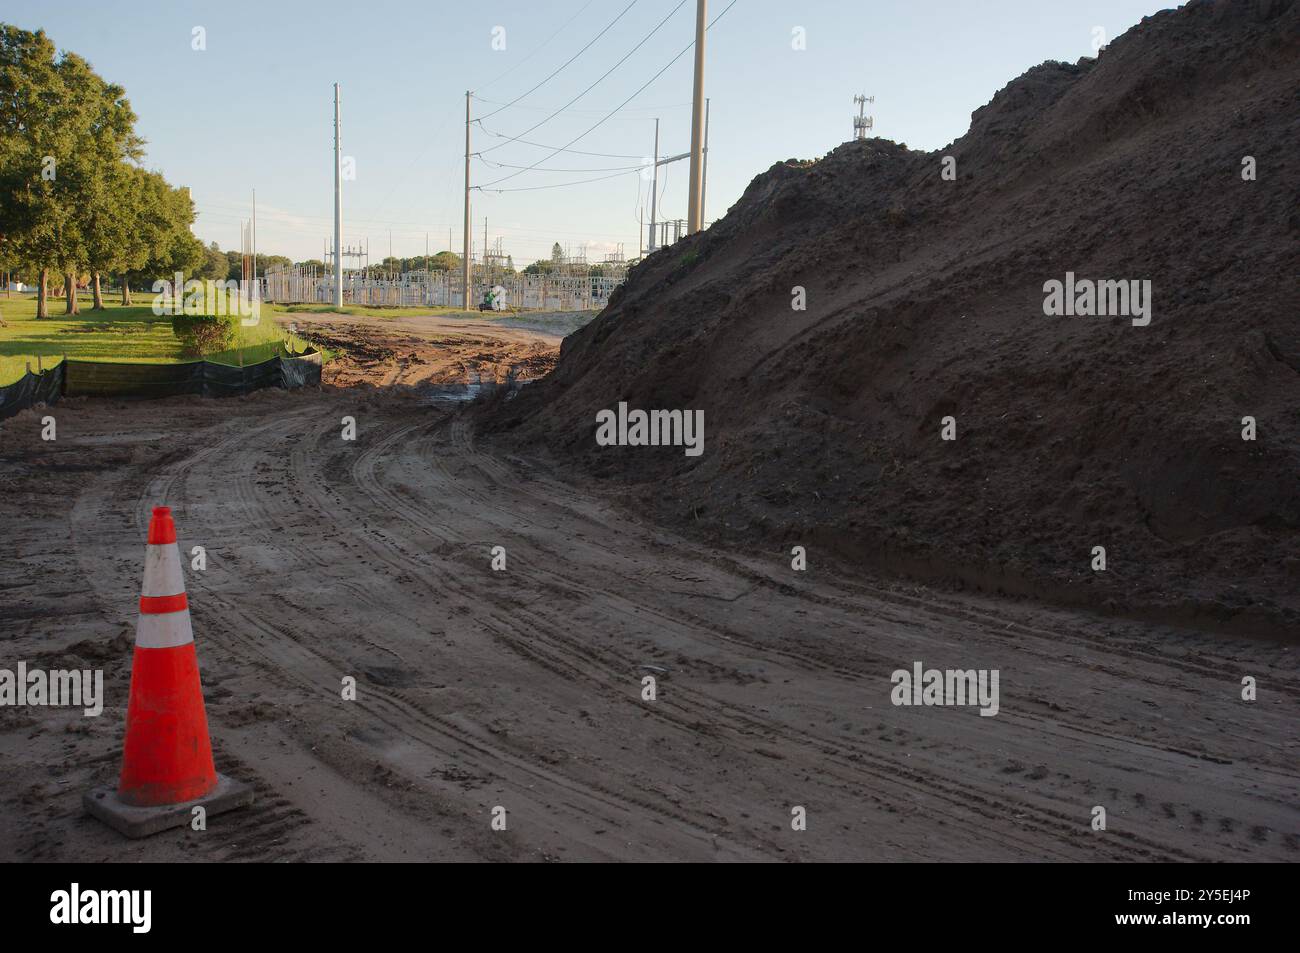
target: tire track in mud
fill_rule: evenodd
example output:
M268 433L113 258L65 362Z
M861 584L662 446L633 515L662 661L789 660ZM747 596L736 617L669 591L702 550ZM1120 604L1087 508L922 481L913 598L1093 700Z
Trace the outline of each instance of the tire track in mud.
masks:
M959 787L939 783L938 777L907 769L897 761L887 761L858 746L849 746L847 758L838 744L806 732L796 735L786 732L780 724L771 720L755 719L739 711L726 713L734 723L729 726L737 736L756 734L783 741L795 747L814 747L814 758L823 775L827 774L827 762L833 763L842 770L836 778L849 790L862 788L866 780L877 781L875 776L861 774L862 766L849 760L869 760L878 774L893 774L893 788L876 784L881 800L899 799L899 787L909 787L904 793L912 796L945 797L959 813L946 815L955 823L969 822L973 802L986 808L1006 804L1005 792L986 791L982 796L976 795L969 783ZM429 517L384 489L374 475L374 462L400 440L419 427L407 427L383 439L365 453L353 470L364 490L386 501L398 513L417 525L423 525ZM698 698L679 687L675 696L686 710L678 727L687 728L701 719L716 721L725 710L714 699ZM557 637L562 628L553 620L540 619L534 613L520 612L518 622L531 622L533 632L549 631L559 654L568 659L593 654L593 648ZM1059 812L1043 812L1033 804L1018 803L1024 811L1038 811L1041 823L1060 822L1064 826L1054 834L1064 837L1077 832L1077 823L1071 826L1069 817ZM587 675L598 684L602 677L618 678L619 667L606 657L605 672ZM1149 850L1162 850L1158 843L1134 836L1129 839ZM474 502L490 505L489 500L470 494ZM1016 833L1009 832L1002 838L1014 842L1018 839ZM454 479L444 466L438 465L450 483ZM904 785L900 777L908 777L915 785ZM662 717L664 710L656 706L652 711ZM762 648L749 643L748 647L762 653ZM666 614L657 613L667 622L672 621ZM1020 828L1027 827L1022 813ZM1049 834L1045 827L1034 833Z
M135 497L126 489L138 475L126 468L106 473L95 494L80 496L70 516L73 544L81 574L109 615L111 606L123 603L120 593L138 591L143 552L135 545L129 546L139 557L131 567L112 568L112 560L104 558L100 540L107 537L114 548L121 548L122 533L103 528L135 524L134 539L144 540L153 505L178 505L176 486L190 472L227 455L235 444L247 442L250 432L240 430L188 454L172 453L163 473ZM313 822L289 800L276 793L261 775L214 739L214 752L220 770L252 783L256 796L252 806L212 818L209 828L213 836L196 838L197 855L209 860L255 860L268 862L314 860L349 860L358 858L354 848L324 849L296 842L295 833ZM221 640L201 636L201 657L215 655L228 664L239 659ZM202 589L201 576L187 572L187 585L191 590ZM197 527L184 527L185 537L192 538ZM119 750L109 753L114 765L121 759ZM276 426L274 422L255 429L259 434ZM209 714L223 714L208 702ZM205 689L213 685L212 677L204 677Z
M1222 833L1198 842L1124 830L1089 838L1075 797L1051 778L1026 791L990 782L989 736L957 720L942 738L927 723L892 724L896 739L879 744L866 715L842 715L839 733L771 714L730 680L754 667L817 702L812 685L842 699L897 655L890 642L926 651L971 634L1004 651L1051 661L1076 650L1129 660L1092 667L1114 681L1138 668L1160 692L1192 692L1178 680L1222 678L1203 650L1194 661L1152 648L1115 644L1083 627L1054 631L1012 606L1003 617L976 603L936 594L932 600L843 580L804 588L786 585L749 562L673 538L671 549L609 505L526 471L527 477L474 446L463 417L382 404L367 408L366 431L356 445L337 444L335 402L325 398L198 433L156 471L144 465L109 472L73 509L76 558L102 605L121 608L124 580L138 584L137 547L128 560L115 527L134 524L142 539L151 505L163 501L192 511L181 532L230 556L229 568L187 576L203 628L201 652L215 656L223 677L284 694L298 723L286 732L302 746L323 736L321 697L371 651L395 657L402 668L440 667L452 645L428 648L429 612L469 621L489 639L449 670L480 681L524 672L546 694L533 697L538 723L522 734L492 730L489 708L459 712L433 686L368 684L337 726L354 746L370 725L437 760L511 791L511 798L558 802L570 813L569 834L585 827L627 829L626 847L583 845L598 856L809 856L759 819L739 819L766 799L788 798L789 780L799 776L800 797L873 811L871 824L896 857L945 856L935 837L997 855L1065 859L1224 859L1239 844ZM307 755L329 768L380 816L427 824L431 817L482 826L481 796L438 783L377 747L361 764L342 742ZM1168 738L1099 730L1095 717L1072 709L1051 715L1045 698L1040 711L1003 712L1004 737L1084 750L1098 763L1112 756L1141 763L1144 770L1112 795L1133 802L1157 771L1175 778L1183 760L1219 755L1167 747ZM276 795L246 753L238 772L260 786L256 813L224 815L223 840L200 852L215 858L366 856L365 844L341 838L334 855L312 842L313 814L298 798ZM639 756L612 759L614 748L553 757L567 742L546 726L578 693L590 699L601 737L632 738L632 718L666 731L662 750L647 743ZM633 661L648 650L675 648L694 656L691 679L674 678L668 696L652 707L632 701ZM750 637L745 621L765 618L774 597L790 601L791 636L776 646ZM465 837L460 846L484 856L521 855L544 842L512 831L490 841ZM656 589L666 578L727 584L734 601L702 600L688 588ZM510 591L486 569L488 539L511 549ZM391 770L418 789L418 796L389 792L362 776L368 768ZM1295 789L1295 776L1275 769L1257 798L1292 807L1268 790ZM927 836L881 823L896 812L925 815ZM346 596L351 613L312 600L313 587ZM349 631L349 622L370 617L390 621L369 631ZM1265 830L1253 849L1286 859ZM605 564L597 557L601 547L639 553ZM946 745L944 766L925 751ZM1244 829L1239 812L1218 822ZM593 621L602 631L580 634Z
M640 799L629 799L626 794L617 794L604 787L598 786L595 788L607 797L611 795L624 801L629 802L642 809L654 811L679 821L687 820L681 813L665 809L662 805ZM481 745L466 737L463 733L455 731L453 727L439 719L426 709L416 707L421 713L436 722L436 727L445 733L449 733L463 744L467 744L481 749ZM380 536L377 545L372 548L376 555L398 568L404 568L393 563L384 553L384 547L389 546L389 541ZM295 660L293 664L287 664L290 660L278 659L282 670L296 670L303 667L303 659ZM490 752L490 763L486 767L507 759L498 748ZM235 606L225 602L223 607L227 614L242 615ZM297 642L296 636L292 632L281 630L279 634ZM254 525L259 525L262 514L250 513ZM402 436L400 431L386 439L384 446ZM305 485L312 486L325 484L325 482L308 479ZM245 624L260 627L259 621L245 618ZM566 677L572 677L574 671L557 668ZM394 693L405 703L412 704L411 699L401 696L400 693ZM403 725L389 722L390 727L401 729ZM248 647L255 650L259 647L256 642ZM498 634L505 634L504 630L496 628ZM366 520L360 519L357 523L364 524ZM474 594L466 589L468 595ZM341 667L336 666L336 670L342 670ZM544 779L547 775L541 775Z
M202 575L190 574L188 580L192 591L200 593L201 612L196 610L196 625L204 630L203 650L246 665L251 655L258 660L257 670L264 689L273 685L289 697L317 692L350 668L311 650L302 636L287 625L265 622L237 602L212 587ZM319 413L319 408L308 408L299 413L238 434L210 446L179 463L144 489L136 505L137 521L145 527L152 502L163 499L189 498L187 483L193 473L216 456L223 455L236 440L246 448L257 445L255 438L297 423L303 416ZM252 528L252 533L269 541L297 538L276 524L270 509L256 496L253 476L255 457L248 457L234 474L226 467L215 471L236 478L223 483L244 515L240 522ZM276 796L254 803L254 813L238 812L227 817L240 823L230 833L242 840L262 836L267 825L275 824L287 831L293 827L284 823L286 814L302 817L301 809L282 810L288 802ZM311 546L301 546L279 551L317 569L328 564ZM367 598L365 588L351 587L360 604L370 603L372 609L391 609ZM391 728L402 730L401 721L370 714ZM337 762L330 765L344 776L357 765ZM271 789L260 776L255 783L261 792ZM258 851L250 848L250 852L233 856L251 860ZM447 747L441 752L451 758L456 750ZM349 856L361 853L360 846L349 849ZM313 671L321 672L317 679L304 676ZM206 495L202 489L195 496Z
M1005 720L1012 721L1022 717L1027 721L1035 722L1039 731L1097 747L1099 734L1094 727L1082 728L1061 723L1060 719L1053 720L1031 715L1019 714ZM1113 743L1123 746L1153 747L1152 755L1167 752L1189 758L1200 758L1212 761L1219 760L1210 755L1168 746L1157 742L1153 746L1140 739L1110 735L1103 735ZM467 484L464 480L457 481L446 468L442 467L443 472L449 481L455 482L458 489L465 490L470 499L486 506L499 508L499 501L466 490ZM838 753L837 743L823 738L811 738L805 733L795 738L786 739L792 741L813 741L824 746L821 751L824 757L830 757ZM1159 842L1135 835L1126 835L1133 843L1144 848L1143 853L1165 849ZM1077 831L1077 818L1050 809L1047 814L1056 816L1065 826L1061 834ZM462 420L458 419L451 422L452 433L463 440L468 440ZM1006 792L986 790L988 803L1006 803ZM503 469L499 463L486 458L495 478L509 477L509 472ZM958 799L970 800L971 786L968 780L956 792ZM473 454L472 448L466 447L467 452L455 454L454 459L464 460L476 457L482 459L483 455ZM757 653L769 652L770 648L747 642L746 647ZM877 767L886 770L896 770L901 766L896 762L877 763ZM925 784L928 790L932 790L936 780L932 775L918 779ZM869 756L869 751L849 745L849 749L858 757ZM771 721L753 725L756 729L772 731L773 727ZM831 663L827 668L843 675L842 667ZM1183 851L1173 851L1176 855L1188 858L1196 856ZM1034 810L1034 806L1021 802L1014 806ZM525 488L522 492L530 494L537 500L537 494ZM421 517L417 514L408 518L418 522ZM430 454L430 459L439 460L439 454ZM563 565L563 561L559 560L550 565ZM843 600L823 600L827 602L840 602ZM774 584L769 580L762 580L769 585ZM571 584L582 585L570 579ZM987 629L991 628L985 624L981 628ZM984 620L970 620L979 623ZM994 635L1002 635L994 630ZM730 641L740 641L732 637ZM530 570L526 566L525 573Z
M261 661L258 670L261 677L273 679L286 695L302 697L323 692L356 666L328 655L312 644L310 637L290 624L265 621L232 599L199 581L196 585L209 608L205 612L205 624L223 635L226 648L237 648ZM250 456L228 484L244 514L242 522L274 548L286 574L291 570L311 572L330 567L329 561L298 535L276 523L276 514L256 495L254 457ZM359 693L355 708L395 733L404 734L448 760L457 757L462 748L445 744L445 734L434 736L412 732L413 713L403 708L399 700L387 697L379 686L368 686ZM358 603L374 612L391 616L395 607L372 596L364 586L345 584L341 585ZM315 419L320 409L311 409L304 414L279 420L256 430L257 437L273 429L278 443L293 435L282 432L288 427L296 427L308 412ZM322 757L343 777L355 776L363 765L346 757ZM305 470L306 453L295 449L291 465ZM332 424L310 430L314 444ZM165 493L179 473L170 474L163 485ZM329 618L317 617L316 624L329 625ZM450 816L445 802L437 806ZM245 446L251 448L257 445L250 439ZM425 812L433 805L423 804Z
M283 642L286 637L300 645L300 637L284 626L267 625L211 586L203 574L188 573L187 580L191 593L200 593L193 610L204 656L216 656L221 663L246 664L249 652L260 659L259 678L289 693L321 687L320 682L293 678L289 673L307 669L308 657L268 652L263 644ZM292 416L249 429L243 429L176 460L146 486L136 499L112 486L97 498L101 509L86 518L97 526L135 523L143 539L153 505L166 501L182 510L191 497L215 496L204 489L191 493L187 484L196 471L207 470L230 476L230 466L214 461L241 460L232 450L255 446L261 436L295 421ZM213 853L213 859L310 859L323 853L315 848L284 846L278 851L267 852L268 831L287 833L310 822L301 811L277 794L259 774L231 759L233 766L222 760L222 769L253 781L259 797L251 808L213 819L214 832L219 822L222 840L204 844L203 854ZM269 512L252 490L251 471L254 458L243 458L238 478L222 484L244 515L240 522L269 539L282 534ZM126 587L120 582L106 586L96 581L101 560L92 559L93 545L79 545L83 571L102 599L107 588L117 595ZM318 565L325 564L308 546L296 551ZM230 853L224 840L255 845ZM184 535L194 539L201 528L191 523L183 528ZM224 712L209 702L209 712L220 719ZM330 675L347 669L331 662ZM357 856L357 847L344 851L347 857ZM248 637L247 631L261 634L261 640ZM204 683L210 687L214 681L209 672ZM209 544L215 555L223 548ZM133 482L124 474L120 484ZM297 414L314 413L309 407ZM85 541L88 534L75 534Z
M476 761L477 769L498 774L503 766L552 786L571 797L580 797L627 811L651 811L678 822L690 823L688 816L643 798L634 797L602 785L577 782L524 760L520 756L484 742L400 692L387 693L368 687L358 700L358 707L393 731L432 748L452 762ZM335 678L353 667L308 646L302 637L288 628L270 625L248 614L239 605L208 589L202 597L207 604L215 603L220 610L215 626L228 641L236 642L247 652L256 653L283 688L319 687L320 681L292 679L285 674L315 670L328 671ZM246 490L245 469L234 474L237 500L249 510L244 516L252 527L269 525L269 515ZM291 556L319 564L320 560L304 545L290 545ZM156 492L167 493L188 466L167 475ZM405 568L389 559L383 550L387 544L381 537L371 551L395 569ZM329 485L304 473L302 487ZM391 612L393 606L371 600L373 610ZM248 638L243 629L262 633L263 639ZM293 534L280 534L281 542L293 542ZM266 651L266 643L277 643L274 653ZM295 645L297 652L288 650L285 640ZM356 519L357 526L366 526L364 517ZM148 489L145 495L152 499L158 494ZM305 461L311 454L302 454L299 459ZM259 435L268 428L259 428Z
M1001 644L1054 661L1060 658L1063 639L1125 659L1150 662L1162 669L1173 669L1221 682L1225 671L1232 671L1236 659L1221 655L1212 665L1203 661L1191 662L1169 651L1141 650L1114 641L1114 629L1126 626L1131 632L1134 625L1104 620L1112 630L1103 635L1066 625L1051 630L1026 623L1023 618L1013 618L959 603L940 592L927 591L926 600L899 593L894 589L836 577L833 584L842 591L856 592L865 597L856 601L839 594L796 589L724 553L700 549L692 554L705 561L723 565L728 572L751 581L753 585L854 613L868 611L891 622L915 627L918 619L880 615L879 601L903 605L936 620L956 620L967 623ZM498 460L476 451L464 420L456 420L451 431L460 456L501 480L510 481L512 472ZM1270 667L1268 680L1273 689L1300 694L1300 680ZM1201 633L1177 633L1193 637L1193 649L1202 658L1206 650L1223 651ZM1091 668L1123 679L1131 676L1129 669L1092 663ZM524 483L519 485L519 491L542 503L547 499ZM1029 635L1046 644L1026 647L1012 636ZM818 663L830 670L840 666L834 656L818 657ZM1159 686L1186 691L1186 685L1163 683ZM1192 757L1208 757L1202 752L1179 752ZM1050 615L1059 621L1065 614L1054 610ZM1165 647L1147 638L1147 644L1157 649ZM763 647L752 644L752 648L761 652Z
M477 608L478 621L513 651L529 662L567 680L584 675L597 682L602 682L600 676L582 670L581 655L554 653L523 642L512 635L519 622L510 615L503 615L485 605ZM369 491L371 495L399 515L412 513L406 503L381 485L374 472L377 461L412 431L423 428L425 424L404 427L382 437L360 454L351 467L351 474L357 486ZM723 833L711 828L703 811L693 817L642 797L636 797L589 779L581 782L572 781L596 792L608 803L627 809L634 807L694 826L700 839L707 835L715 837ZM426 559L430 570L437 569L445 586L467 600L480 601L483 594L464 579L455 564L441 563L436 567ZM398 548L387 535L371 530L373 554L397 572L406 567L392 558L387 551ZM437 514L422 515L408 521L446 543L464 544L465 540L431 528L436 524ZM423 554L405 549L402 558L420 562ZM408 696L405 701L432 718L438 719ZM527 773L533 773L527 765L522 766ZM501 757L497 748L494 757Z
M1105 637L1070 628L1047 630L985 612L958 603L938 590L927 590L925 599L905 595L894 588L836 577L838 588L858 592L876 602L892 602L920 612L980 625L992 636L1003 636L1009 625L1015 625L1017 634L1030 634L1056 644L1064 636L1081 643L1133 658L1149 660L1164 667L1179 668L1189 672L1217 677L1220 671L1203 664L1192 663L1166 652L1143 651L1107 642ZM496 458L475 449L468 422L457 418L450 427L451 442L458 455L500 484L511 484L513 489L539 503L555 502L555 492L568 492L563 484L547 481L547 496L530 487L530 481L520 481L517 473ZM699 554L708 561L725 565L728 572L746 578L754 584L854 611L860 611L867 605L822 592L815 595L780 582L725 553L700 549ZM1286 687L1300 690L1300 678L1285 681ZM893 616L892 621L912 624L914 620ZM489 502L480 494L468 497L483 502ZM572 502L580 501L578 496L570 496ZM603 525L593 520L592 526Z
M1141 650L1128 645L1119 645L1103 636L1067 626L1050 630L959 604L941 592L928 590L925 599L908 596L894 589L836 577L836 586L869 599L869 603L825 592L815 594L793 587L725 554L700 550L694 554L724 567L726 571L759 586L855 613L868 609L879 615L879 602L893 603L940 620L957 620L979 628L990 637L1023 650L1027 647L1010 636L1031 636L1047 644L1036 650L1042 658L1057 659L1062 639L1128 659L1150 662L1164 669L1173 669L1214 679L1221 678L1226 662L1220 658L1217 666L1191 661L1168 652ZM544 496L497 459L476 450L467 421L455 418L448 430L458 458L470 462L498 484L511 484L515 490L539 503L554 502L554 497ZM1270 682L1277 687L1300 694L1300 679L1271 674ZM887 621L914 626L917 619L892 615ZM492 502L479 494L466 497L484 503ZM562 485L549 481L547 491L556 491ZM820 660L828 668L835 664L829 657ZM1107 670L1114 674L1126 674L1117 668Z

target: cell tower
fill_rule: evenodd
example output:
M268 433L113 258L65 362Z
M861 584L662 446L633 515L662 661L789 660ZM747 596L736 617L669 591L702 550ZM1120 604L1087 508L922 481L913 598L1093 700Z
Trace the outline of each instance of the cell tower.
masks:
M853 118L855 139L861 140L866 138L866 131L873 129L873 117L863 115L866 102L874 104L874 96L868 97L862 94L854 96L854 102L859 105L859 114Z

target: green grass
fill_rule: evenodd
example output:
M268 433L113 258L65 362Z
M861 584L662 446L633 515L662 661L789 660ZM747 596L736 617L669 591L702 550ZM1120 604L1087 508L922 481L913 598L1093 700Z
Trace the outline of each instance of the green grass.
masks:
M0 328L0 387L21 378L29 362L33 371L38 370L38 356L45 369L67 357L80 360L147 363L172 363L194 359L182 354L180 341L173 335L170 317L154 315L149 303L126 307L106 300L107 311L90 311L91 300L88 295L81 299L82 314L73 316L62 314L64 301L51 299L49 303L50 318L37 321L35 296L25 294L6 297L0 292L0 316L5 323ZM246 364L256 363L285 352L286 346L299 353L312 345L286 332L264 311L258 324L251 327L238 326L238 345L227 351L206 355L205 360L234 365ZM151 301L153 296L142 292L136 300Z

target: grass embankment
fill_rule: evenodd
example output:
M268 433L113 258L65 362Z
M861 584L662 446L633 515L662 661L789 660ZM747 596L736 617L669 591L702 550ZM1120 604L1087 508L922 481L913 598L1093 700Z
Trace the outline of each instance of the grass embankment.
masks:
M29 362L34 373L38 368L38 358L46 369L60 362L64 356L80 360L147 363L173 363L195 359L183 355L180 341L173 334L170 316L155 316L149 303L127 307L108 302L106 311L90 311L90 301L85 298L80 315L62 315L63 300L49 301L50 318L37 320L35 296L23 294L6 297L0 292L0 317L5 322L0 328L0 387L21 378ZM241 363L254 364L290 350L301 352L312 346L306 341L284 331L264 312L257 326L239 326L234 348L204 356L205 360L237 366Z

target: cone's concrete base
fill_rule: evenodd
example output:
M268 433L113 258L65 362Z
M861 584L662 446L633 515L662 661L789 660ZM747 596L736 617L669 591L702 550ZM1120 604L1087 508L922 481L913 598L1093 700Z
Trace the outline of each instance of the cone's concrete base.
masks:
M142 807L125 804L120 800L114 787L97 787L83 796L83 806L86 812L129 838L142 838L165 830L191 824L194 806L203 806L208 817L252 804L254 799L253 787L218 773L218 784L210 794L198 799L171 805Z

